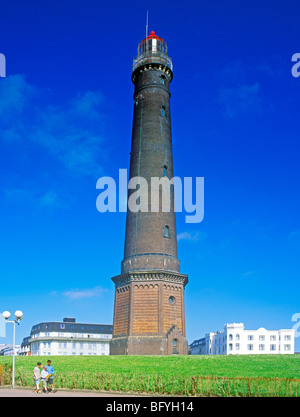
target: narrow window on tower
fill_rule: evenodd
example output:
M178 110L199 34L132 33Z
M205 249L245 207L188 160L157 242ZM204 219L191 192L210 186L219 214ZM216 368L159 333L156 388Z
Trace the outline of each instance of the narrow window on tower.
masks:
M167 166L163 166L163 177L167 177L168 175L168 170Z
M162 117L166 117L166 108L167 107L163 106L161 108L161 115Z
M160 78L160 83L164 85L166 82L166 78L163 74Z
M167 225L166 224L164 231L164 237L169 238L170 236L169 230L169 226Z

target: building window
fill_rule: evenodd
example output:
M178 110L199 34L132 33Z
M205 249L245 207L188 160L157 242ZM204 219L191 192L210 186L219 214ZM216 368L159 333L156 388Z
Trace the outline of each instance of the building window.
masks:
M161 116L165 118L166 116L166 108L167 107L163 106L161 108Z
M232 340L233 339L233 335L231 334L229 334L229 340Z
M163 177L167 177L168 175L168 170L167 166L163 166Z
M60 328L63 329L65 329L65 325L64 324L60 324Z
M252 351L253 349L253 344L248 344L248 350Z
M248 335L248 340L253 340L254 339L253 335Z
M164 85L166 82L166 78L163 74L160 78L160 83Z
M285 344L284 347L284 351L290 351L291 349L291 345L289 344Z
M166 225L164 231L164 237L169 238L170 236L170 232L169 234L170 230L168 229L170 229L168 225Z
M240 340L240 335L238 334L236 334L236 340Z
M233 350L233 346L231 342L229 345L229 351Z
M240 348L240 344L238 343L236 343L236 350L239 350Z
M270 350L273 351L277 350L276 349L276 345L275 344L271 344L270 346Z
M284 340L289 341L291 340L291 336L289 335L285 335L284 338Z
M259 349L260 351L264 351L265 349L265 345L263 344L259 344Z
M265 340L265 336L263 335L259 335L259 339L260 341L264 341Z
M270 338L271 341L276 341L276 335L271 335Z

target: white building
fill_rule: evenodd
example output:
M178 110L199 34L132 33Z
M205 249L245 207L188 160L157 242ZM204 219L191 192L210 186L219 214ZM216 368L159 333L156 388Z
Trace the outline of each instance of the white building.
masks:
M31 355L35 356L56 355L109 355L110 351L110 341L112 337L112 325L80 323L76 323L75 318L66 318L61 322L44 322L33 326L31 332L30 337L24 338L21 347L20 355Z
M260 328L256 330L245 330L243 323L227 323L224 327L224 331L211 332L206 334L204 338L194 341L189 347L191 354L223 355L238 354L294 354L294 329L268 330L264 328Z
M13 345L9 344L1 344L0 347L0 356L12 356L13 354ZM15 351L18 356L20 349L20 345L15 345Z

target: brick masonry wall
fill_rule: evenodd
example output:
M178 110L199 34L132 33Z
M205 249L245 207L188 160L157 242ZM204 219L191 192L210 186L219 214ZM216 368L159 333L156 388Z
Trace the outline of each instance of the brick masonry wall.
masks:
M147 253L148 254L155 253L171 255L174 259L168 259L168 270L173 270L179 272L180 267L177 257L176 221L174 210L174 186L170 187L170 200L171 212L161 212L161 204L157 213L150 211L151 195L150 189L151 177L161 178L163 174L163 167L166 166L169 180L173 178L173 164L170 107L170 93L169 89L170 77L166 76L166 84L161 85L161 76L165 73L157 69L151 69L138 74L135 79L134 109L130 169L129 178L140 176L146 179L149 187L148 212L142 212L134 213L129 210L127 214L124 256L121 272L125 272L133 266L126 259L137 254ZM153 264L150 256L146 268L161 268L164 264L157 265L158 259L153 259ZM166 224L169 228L169 238L164 237ZM161 107L165 106L165 116L161 115ZM134 189L128 193L128 198L137 191Z
M182 292L183 292L181 287L174 285L165 284L163 287L163 330L165 334L174 324L178 328L180 332L184 334L183 331L184 331L183 320L184 320L182 308L182 299L183 297ZM169 301L169 297L174 297L175 301L171 304Z
M140 285L134 285L133 294L133 301L132 334L157 334L159 330L159 284L142 284Z
M130 295L131 291L129 285L115 289L115 306L114 319L113 336L117 335L128 334L129 330L129 317Z

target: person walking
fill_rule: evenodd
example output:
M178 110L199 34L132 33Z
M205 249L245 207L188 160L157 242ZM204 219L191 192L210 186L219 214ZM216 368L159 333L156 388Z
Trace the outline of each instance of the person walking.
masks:
M34 392L39 393L41 393L39 386L40 383L41 373L40 369L42 365L39 361L34 369L33 373L35 384L35 388Z
M47 362L47 366L46 371L47 371L49 376L48 381L48 385L51 385L51 390L52 391L48 390L53 393L57 391L54 387L53 381L53 377L55 372L53 366L51 364L51 360L48 360Z

